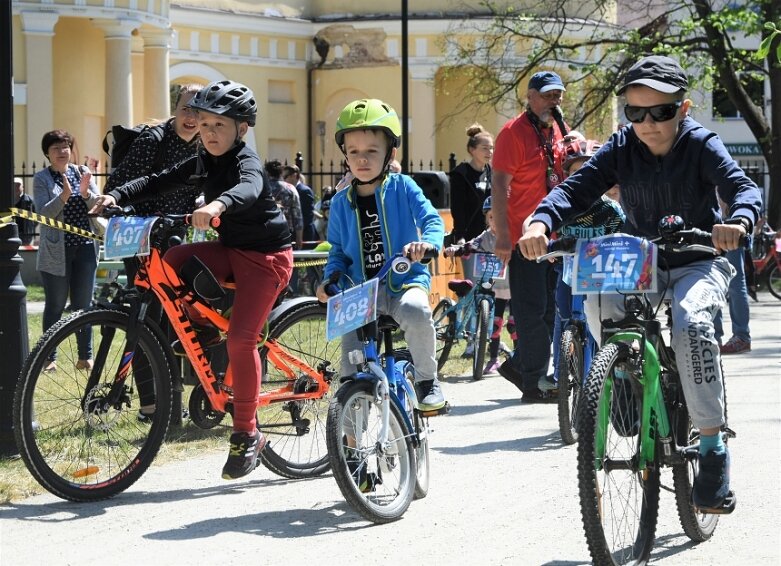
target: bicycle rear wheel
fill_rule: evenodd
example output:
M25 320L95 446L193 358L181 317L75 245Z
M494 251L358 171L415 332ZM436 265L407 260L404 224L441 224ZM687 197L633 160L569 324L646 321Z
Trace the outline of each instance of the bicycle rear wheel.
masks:
M276 402L259 408L258 425L269 440L261 455L261 461L272 472L287 478L305 478L324 474L330 466L326 441L326 425L329 403L339 379L335 373L324 396L316 399ZM341 340L326 341L325 327L326 309L323 304L312 302L295 306L279 316L269 330L269 336L287 353L303 361L322 374L332 371L331 361L341 359ZM317 382L293 367L294 375L291 379L279 368L267 361L265 347L260 351L263 362L262 390L272 390L291 385L295 392L306 392L318 387Z
M161 446L170 420L172 394L169 368L161 345L148 327L139 326L139 342L117 401L103 407L125 353L129 313L120 310L98 309L78 312L56 324L44 334L24 364L16 390L14 402L14 430L18 448L29 471L42 486L58 497L75 501L93 501L108 498L127 489L144 474ZM139 406L138 392L140 375L151 382L155 396L155 411L150 423L139 422L137 414ZM94 346L94 367L90 370L78 368L80 356L77 341L90 338ZM50 372L45 369L56 354L56 370Z
M627 367L628 349L624 345L610 344L599 351L592 364L581 399L578 453L578 476L581 511L587 542L594 564L641 565L646 564L653 545L658 513L660 482L659 468L653 462L644 469L638 469L639 433L638 419L641 414L641 396L632 391L630 378L623 374ZM600 455L599 447L603 447L604 455ZM616 377L616 368L622 373Z
M781 270L777 264L772 267L768 273L767 277L768 285L768 289L773 296L780 300L781 300Z
M416 466L416 480L414 498L419 499L426 497L429 488L430 476L430 459L428 419L415 410L415 402L404 388L404 406L417 438L417 442L415 446ZM395 351L397 370L404 376L411 390L414 391L414 367L408 349Z
M684 452L682 463L672 466L674 492L680 523L687 536L694 542L702 542L711 538L719 520L719 515L700 513L694 506L691 499L691 494L695 477L698 471L698 460L696 448ZM684 399L679 399L677 407L671 414L672 419L671 426L675 433L676 443L686 447L693 447L699 443L699 431L693 428Z
M381 404L375 403L374 382L367 380L345 382L330 404L328 420L328 445L334 476L343 495L349 504L366 519L375 523L386 523L399 519L408 508L414 496L416 481L416 469L415 456L411 435L401 415L401 411L394 401L390 403L388 442L384 447L380 445L380 434L382 419Z
M455 313L449 310L455 305L452 300L448 298L442 298L432 313L432 318L434 323L436 334L436 351L435 356L437 360L437 370L441 371L448 359L452 348L455 336Z
M576 419L581 395L583 376L584 360L583 343L580 329L576 326L567 326L562 335L559 359L558 416L559 428L563 443L570 445L577 442L578 436Z
M474 339L474 354L472 368L473 372L472 376L474 380L480 380L483 376L483 370L485 366L485 357L488 344L489 330L489 325L493 324L490 319L491 313L491 307L488 299L480 299L476 306L476 312L477 316Z

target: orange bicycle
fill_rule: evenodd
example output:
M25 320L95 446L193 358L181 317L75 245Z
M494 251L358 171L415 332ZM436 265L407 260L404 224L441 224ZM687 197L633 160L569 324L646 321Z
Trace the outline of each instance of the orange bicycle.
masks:
M145 314L154 297L158 298L199 381L188 403L202 429L216 425L231 409L231 369L209 348L203 349L185 313L185 302L224 333L230 328L229 309L221 310L197 294L162 258L161 248L190 221L187 215L160 216L149 232L149 255L140 258L134 289L116 288L116 296L58 322L44 334L26 360L17 385L14 402L14 430L18 448L29 471L43 487L59 497L77 502L104 499L124 491L142 476L160 449L171 418L173 389L182 390L181 378L173 371L178 361L163 331ZM292 479L320 475L329 469L325 432L332 383L339 383L329 361L340 357L340 342L325 342L326 307L312 298L284 302L273 311L258 343L263 370L257 422L269 440L261 455L262 463L273 472ZM94 344L94 360L91 369L80 363L77 343L87 338ZM138 420L141 392L153 396L154 414L145 422ZM56 369L45 370L56 355Z

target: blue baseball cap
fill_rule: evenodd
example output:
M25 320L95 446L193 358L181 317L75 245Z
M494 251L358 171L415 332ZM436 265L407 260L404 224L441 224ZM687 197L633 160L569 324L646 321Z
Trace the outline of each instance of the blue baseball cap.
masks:
M541 93L544 93L553 90L557 90L566 91L562 79L557 73L550 71L542 71L534 74L529 81L528 88L536 90Z

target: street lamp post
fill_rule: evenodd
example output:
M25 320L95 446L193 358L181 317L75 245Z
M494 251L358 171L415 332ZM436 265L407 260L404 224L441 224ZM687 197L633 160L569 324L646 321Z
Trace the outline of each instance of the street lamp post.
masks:
M26 307L26 290L20 276L20 267L23 260L18 253L21 242L18 236L18 227L14 222L0 226L0 358L2 365L0 372L0 457L10 457L19 454L13 436L13 423L12 418L15 384L29 350ZM0 146L5 148L4 157L0 162L0 215L5 215L14 204L15 192L13 184L13 70L12 47L12 13L11 2L1 2L0 7L0 80L2 85L0 89Z

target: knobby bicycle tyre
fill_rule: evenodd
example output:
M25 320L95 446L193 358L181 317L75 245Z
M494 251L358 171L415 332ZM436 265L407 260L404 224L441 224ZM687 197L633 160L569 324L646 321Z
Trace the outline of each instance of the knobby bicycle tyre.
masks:
M580 330L577 326L568 326L562 334L559 358L558 395L558 418L560 434L564 443L569 445L576 443L578 439L577 424L577 417L582 388L584 361L583 343Z
M590 553L595 564L630 565L638 566L646 564L653 545L658 513L660 482L659 468L652 461L645 470L637 469L637 453L639 444L637 420L641 414L641 396L626 388L631 385L629 378L624 378L620 388L615 383L614 368L623 366L629 355L628 346L621 344L610 344L599 351L592 363L581 400L578 452L578 479L581 510L585 534ZM605 447L605 458L601 469L597 469L596 447L600 445ZM603 396L606 409L600 416L599 407Z
M164 439L170 420L172 391L170 373L165 354L154 333L145 325L139 326L139 340L120 402L104 409L100 406L114 381L125 350L129 313L123 310L102 308L77 312L51 327L41 338L25 362L17 385L14 402L14 433L23 461L38 482L55 496L74 501L94 501L108 498L127 489L140 478L152 462ZM155 411L151 423L138 421L139 379L151 381L155 396ZM88 371L76 367L79 357L76 338L88 334L93 339L94 368ZM56 371L44 371L55 351L57 355ZM136 364L143 359L143 368Z
M326 426L329 403L339 380L336 374L326 393L318 399L277 402L258 408L258 426L267 437L268 442L261 454L261 462L275 474L291 479L313 477L325 473L330 467L326 438ZM326 341L326 307L319 303L307 303L293 306L289 312L282 313L269 328L269 337L274 340L288 353L307 362L313 368L330 366L330 361L341 359L341 339ZM290 383L296 392L309 391L318 384L307 376L299 373L292 380L265 358L266 348L260 348L263 371L262 388L275 389Z
M448 359L452 348L455 337L455 313L451 310L454 305L453 301L448 298L442 298L432 313L432 318L434 322L436 334L436 348L437 370L441 371Z
M777 263L768 271L767 280L767 285L768 289L773 296L777 299L781 300L781 271Z
M486 350L488 345L489 331L489 325L493 325L490 319L491 313L491 307L488 299L480 299L477 304L476 309L477 319L476 321L473 366L473 372L472 376L474 380L482 380L485 363Z
M421 499L427 496L430 482L430 453L428 419L422 416L414 407L414 400L404 390L405 398L404 404L409 420L413 427L417 440L415 447L416 469L416 478L414 499ZM414 368L411 355L407 349L395 350L396 368L402 372L410 387L414 392Z
M401 415L401 410L394 402L390 402L388 448L380 452L378 445L382 413L380 404L375 404L374 393L375 383L368 380L347 381L338 391L329 408L327 438L333 473L342 494L353 509L366 519L375 523L386 523L399 519L408 508L414 496L416 481L415 452L410 432Z

